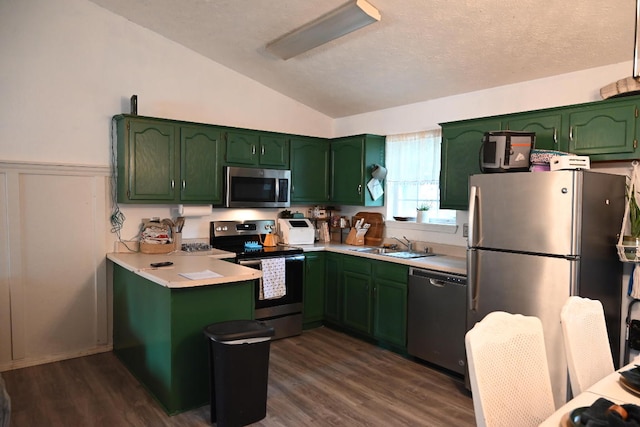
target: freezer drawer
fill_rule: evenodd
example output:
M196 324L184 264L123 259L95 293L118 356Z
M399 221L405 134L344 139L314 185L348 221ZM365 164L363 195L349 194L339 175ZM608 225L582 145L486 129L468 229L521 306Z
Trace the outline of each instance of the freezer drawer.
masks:
M411 268L409 277L408 301L408 353L421 359L461 374L465 373L466 358L464 345L466 302L466 278L461 276L447 275L437 272Z

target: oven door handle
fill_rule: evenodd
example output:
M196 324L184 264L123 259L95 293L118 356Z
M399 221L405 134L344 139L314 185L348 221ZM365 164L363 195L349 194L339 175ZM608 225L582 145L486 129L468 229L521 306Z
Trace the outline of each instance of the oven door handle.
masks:
M248 266L253 266L260 265L261 261L262 260L257 259L255 260L239 260L238 263L239 265Z
M240 260L238 260L238 264L240 265L247 266L253 266L258 265L260 264L262 259L266 259L268 258L264 258L260 259ZM305 257L303 253L298 255L292 255L283 257L285 260L285 262L296 261L305 261Z

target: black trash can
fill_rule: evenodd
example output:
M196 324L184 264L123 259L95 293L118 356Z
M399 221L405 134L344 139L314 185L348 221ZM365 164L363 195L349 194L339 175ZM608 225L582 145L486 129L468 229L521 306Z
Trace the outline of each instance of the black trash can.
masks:
M204 328L204 333L209 339L211 423L216 423L218 427L227 427L244 426L258 421L266 417L266 410L270 341L275 332L274 328L262 322L251 320L235 320L212 324Z

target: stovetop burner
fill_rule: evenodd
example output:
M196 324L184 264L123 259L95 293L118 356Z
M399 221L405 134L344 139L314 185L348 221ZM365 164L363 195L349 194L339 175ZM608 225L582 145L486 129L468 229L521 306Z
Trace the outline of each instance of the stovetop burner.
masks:
M266 234L275 232L275 220L247 220L243 221L214 221L210 223L210 244L213 248L236 253L236 259L262 258L283 256L304 253L301 248L284 245L278 245L274 247L264 247L259 243L263 241Z

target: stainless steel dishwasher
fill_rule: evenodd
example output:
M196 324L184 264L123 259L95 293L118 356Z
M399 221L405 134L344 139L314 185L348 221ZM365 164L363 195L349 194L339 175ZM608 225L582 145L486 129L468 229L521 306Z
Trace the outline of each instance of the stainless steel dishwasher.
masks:
M411 267L409 274L408 301L408 353L414 356L457 373L464 374L466 369L466 359L464 343L464 338L466 330L466 277L464 276Z

